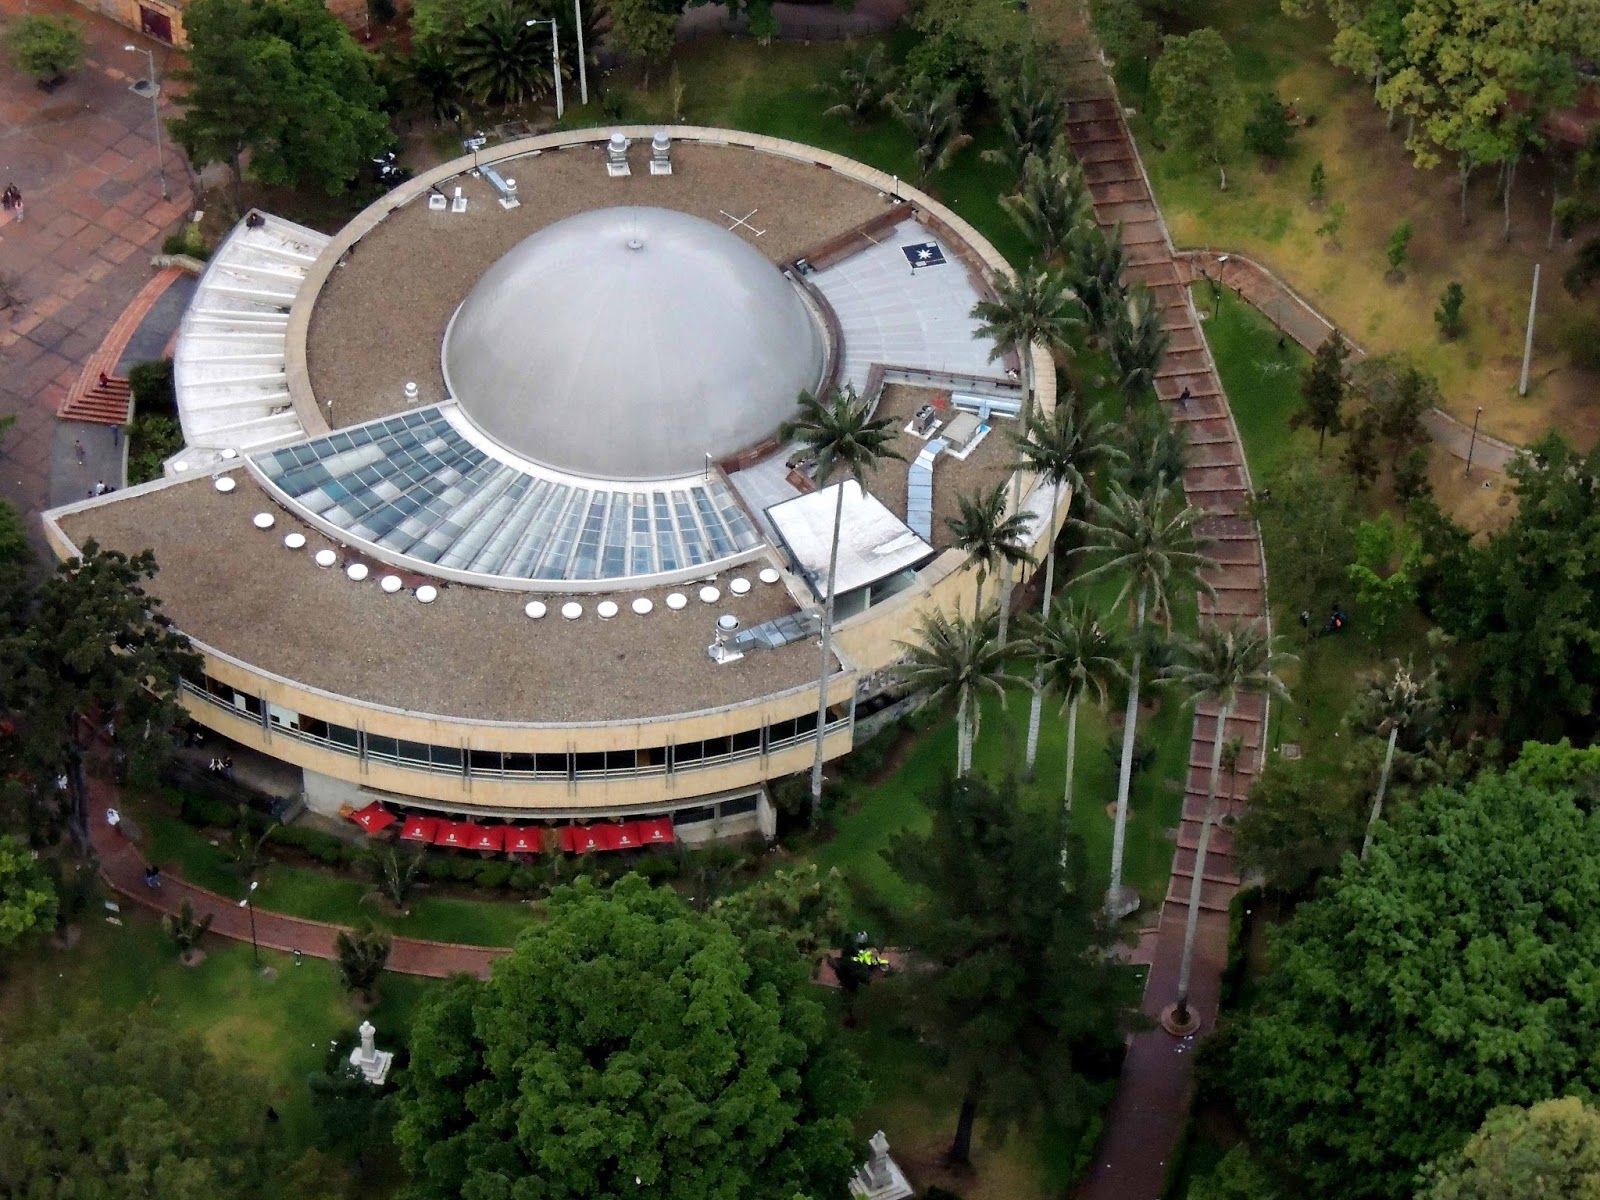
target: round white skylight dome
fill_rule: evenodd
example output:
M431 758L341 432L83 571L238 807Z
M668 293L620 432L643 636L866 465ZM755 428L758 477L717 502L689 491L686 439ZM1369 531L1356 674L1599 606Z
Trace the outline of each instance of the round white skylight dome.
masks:
M458 309L444 338L443 367L450 392L473 422L508 449L548 466L591 477L640 481L703 472L707 453L718 459L767 439L795 411L798 392L819 387L825 356L822 333L798 291L772 263L735 233L696 216L656 207L615 207L581 213L553 224L522 241L488 269Z

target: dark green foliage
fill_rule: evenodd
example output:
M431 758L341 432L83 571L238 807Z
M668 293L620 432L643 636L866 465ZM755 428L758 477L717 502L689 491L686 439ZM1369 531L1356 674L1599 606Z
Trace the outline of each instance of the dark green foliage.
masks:
M350 932L341 931L337 936L335 946L337 967L342 981L351 991L359 991L369 1003L374 998L374 988L388 961L392 946L391 936L368 925Z
M1349 427L1349 437L1340 463L1351 479L1357 492L1361 492L1377 478L1382 468L1379 446L1378 418L1375 411L1369 408L1361 411Z
M540 1200L644 1193L679 1200L721 1196L768 1200L841 1194L857 1153L851 1120L865 1096L854 1062L835 1048L826 1017L798 956L774 938L742 943L721 919L693 912L673 893L629 876L608 894L585 882L553 893L546 921L530 926L487 984L459 976L432 994L415 1021L395 1136L417 1200L495 1194L506 1177L537 1183Z
M1344 566L1354 558L1353 534L1356 518L1351 482L1342 476L1326 474L1312 461L1297 457L1266 478L1264 487L1257 495L1251 511L1259 523L1272 569L1272 594L1275 606L1291 613L1322 608L1343 584Z
M477 868L474 879L478 886L489 889L498 889L508 886L512 870L512 864L506 861L490 860L481 863Z
M198 224L192 221L186 223L176 232L167 236L162 242L162 253L168 255L178 255L190 257L204 262L210 258L211 250Z
M197 793L185 791L179 795L180 813L183 820L198 827L232 828L239 822L240 813L237 807L225 801ZM292 844L290 835L296 831L308 834L315 832L303 827L290 827L278 841ZM315 836L324 837L329 835L318 834Z
M995 1137L1043 1113L1075 1141L1092 1137L1121 1057L1119 976L1103 955L1110 933L1098 920L1099 900L1086 876L1083 854L1069 842L1064 861L1060 824L1055 815L1026 810L1018 802L1013 783L998 791L975 775L947 781L926 799L933 820L928 832L898 834L884 855L897 875L916 890L917 905L894 935L927 965L889 980L884 994L944 1056L966 1093L949 1157L966 1162L974 1120L981 1112Z
M1302 375L1302 393L1305 406L1290 418L1292 427L1309 427L1319 433L1318 452L1320 456L1328 433L1339 434L1343 428L1342 408L1346 394L1345 364L1350 350L1338 330L1334 330L1318 348Z
M1413 235L1413 228L1409 220L1402 220L1392 232L1386 250L1386 256L1389 268L1393 273L1402 271L1408 259L1409 245Z
M1600 278L1600 237L1588 239L1579 249L1573 262L1563 274L1563 286L1568 293L1576 297L1585 294L1593 283Z
M420 42L400 65L400 86L407 101L427 112L431 119L440 124L460 119L464 114L465 91L450 50L431 39Z
M1351 371L1353 390L1366 401L1376 433L1387 443L1391 467L1412 449L1430 441L1422 420L1430 410L1438 405L1440 397L1437 380L1400 359L1386 356L1366 359Z
M359 1070L347 1061L348 1047L341 1044L331 1056L327 1071L310 1074L306 1081L315 1118L311 1143L319 1150L336 1154L346 1159L362 1161L367 1155L389 1151L395 1114L395 1099L391 1088L379 1089L368 1083Z
M347 850L356 849L338 837L303 825L288 825L279 827L273 839L275 844L299 849L326 865L337 865L344 860Z
M1540 788L1515 768L1505 775L1482 775L1460 792L1438 786L1389 815L1365 864L1350 858L1314 901L1301 906L1273 944L1274 971L1264 980L1262 1002L1239 1026L1230 1069L1233 1096L1265 1161L1299 1182L1293 1193L1335 1200L1410 1200L1419 1166L1455 1149L1495 1105L1532 1103L1577 1088L1600 1088L1600 1026L1591 1019L1600 966L1600 816L1575 789Z
M228 162L238 173L247 150L253 177L267 184L317 188L336 196L354 181L369 159L383 150L392 135L381 109L384 97L376 78L376 60L357 45L346 26L319 0L192 0L183 13L190 66L176 75L184 84L184 116L170 123L173 137L195 163Z
M775 872L714 903L711 910L746 943L763 938L775 938L789 946L805 962L814 963L825 950L842 946L847 932L845 914L847 899L842 879L836 869L824 873L813 863Z
M43 83L50 83L74 71L82 64L85 53L85 40L81 23L70 18L49 14L30 14L25 9L24 15L13 18L8 24L3 39L10 62L17 71Z
M1305 760L1285 760L1274 755L1250 792L1251 801L1237 821L1233 843L1242 863L1262 871L1273 888L1292 893L1304 892L1321 875L1335 867L1345 853L1358 846L1365 823L1367 795L1359 791L1346 773L1321 771Z
M1243 128L1243 139L1246 147L1260 158L1276 164L1288 155L1295 129L1289 120L1284 106L1275 94L1265 91L1257 96L1252 111Z
M1447 340L1455 340L1465 332L1465 322L1463 314L1464 290L1460 282L1451 282L1446 288L1434 313L1435 320L1443 337Z
M1415 501L1432 497L1432 484L1428 477L1428 470L1431 456L1429 444L1425 443L1411 448L1394 464L1393 477L1396 500L1403 506L1408 507Z
M197 918L192 904L185 899L178 914L168 914L161 919L163 929L187 959L213 922L214 916L208 913L202 918Z
M1186 450L1186 431L1173 423L1161 405L1151 403L1133 409L1118 429L1120 446L1125 455L1124 460L1113 468L1113 476L1130 494L1141 496L1151 493L1162 481L1171 484L1182 479Z
M128 430L128 484L134 485L162 478L164 462L183 448L184 442L181 426L177 420L167 415L136 415Z
M127 378L134 402L135 412L141 414L158 414L176 417L177 407L173 382L173 363L171 357L136 364L129 370Z
M539 99L553 87L549 64L549 28L529 23L526 13L508 0L497 0L461 36L454 55L457 72L480 103L507 107Z
M92 1022L46 1038L9 1043L0 1059L0 1191L11 1197L94 1197L98 1200L266 1200L279 1195L278 1184L293 1167L281 1138L270 1137L265 1120L267 1085L236 1061L224 1069L201 1046L161 1025L124 1014L120 1019ZM331 1191L330 1180L301 1177L295 1195L320 1198Z
M58 908L56 889L45 867L21 838L0 835L0 951L7 949L27 934L47 931L54 926Z
M1147 17L1140 0L1096 0L1090 5L1095 35L1102 49L1113 60L1132 60L1145 58L1153 54L1159 42L1160 34L1157 25Z
M1220 33L1208 27L1183 35L1169 35L1163 39L1161 55L1151 70L1151 92L1157 103L1156 121L1163 134L1177 145L1203 155L1218 167L1222 188L1227 186L1223 164L1230 144L1238 135L1236 116L1240 98L1232 51Z
M1315 205L1319 205L1325 202L1327 191L1327 177L1323 161L1319 160L1312 167L1309 178L1309 190L1311 202Z

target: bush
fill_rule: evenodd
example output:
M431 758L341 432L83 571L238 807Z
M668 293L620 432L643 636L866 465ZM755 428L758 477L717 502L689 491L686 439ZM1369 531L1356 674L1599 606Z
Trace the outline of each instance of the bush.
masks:
M183 448L184 443L181 427L173 417L158 415L141 415L135 417L128 431L128 455L127 478L130 485L152 481L162 476L164 462Z
M211 797L184 791L179 797L180 816L187 823L199 827L234 828L240 819L240 813L234 805Z
M81 26L77 21L62 17L34 14L23 16L10 22L4 37L6 51L15 69L41 83L50 83L63 77L81 65L85 55L85 41Z
M511 890L524 894L533 894L543 890L549 886L549 873L540 866L524 865L519 864L512 868L508 882Z
M1568 293L1576 297L1583 295L1596 280L1600 278L1600 238L1591 238L1581 246L1573 263L1563 275L1563 286Z
M128 381L133 398L135 414L178 416L173 381L173 361L169 358L137 363L128 371Z
M651 852L640 857L633 865L632 870L653 883L677 878L681 872L681 864L675 855L659 852Z
M1600 370L1600 319L1583 314L1572 317L1559 329L1558 338L1560 346L1568 354L1573 366L1587 370Z
M1264 92L1257 97L1254 108L1243 129L1243 139L1247 148L1262 159L1271 162L1281 162L1288 154L1294 130L1283 105L1272 92Z
M424 861L422 873L426 879L435 882L449 882L454 878L453 871L453 860L445 857L433 856Z
M163 254L174 256L187 256L203 261L209 259L212 250L204 237L198 224L191 222L186 224L177 232L170 235L163 241L162 248Z
M326 865L335 866L352 861L360 855L360 849L330 834L302 825L281 826L273 838L277 844L298 849Z
M479 863L474 879L478 886L489 889L502 889L507 887L513 870L513 865L507 861L491 861Z
M476 883L479 867L485 864L480 859L463 857L447 859L449 867L449 877L452 881L460 883Z

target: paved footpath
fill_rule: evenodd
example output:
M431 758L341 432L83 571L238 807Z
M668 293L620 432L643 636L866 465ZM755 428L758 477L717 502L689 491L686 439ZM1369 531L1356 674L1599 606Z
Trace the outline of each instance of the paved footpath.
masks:
M84 26L89 48L86 64L57 89L47 94L12 69L0 70L0 186L15 182L25 197L25 220L19 223L6 213L0 228L0 272L17 301L0 312L0 412L18 418L0 446L0 493L29 513L82 497L97 480L119 481L124 450L120 428L57 421L56 410L115 321L154 273L149 259L191 209L189 175L180 153L163 137L169 198L162 199L151 100L130 91L130 84L149 73L146 56L122 49L128 43L153 50L160 75L181 64L178 54L66 0L0 0L0 19L12 19L24 12L68 14ZM79 464L75 444L82 443L85 461ZM175 111L163 101L163 117Z
M1265 564L1257 527L1247 512L1252 488L1243 448L1190 295L1187 269L1179 263L1119 105L1094 60L1085 59L1072 72L1077 96L1068 108L1068 138L1083 167L1098 222L1108 234L1120 224L1129 263L1124 279L1149 286L1162 312L1169 337L1168 351L1155 377L1155 391L1186 434L1190 452L1183 480L1187 500L1209 514L1200 526L1219 565L1206 576L1218 595L1200 598L1202 620L1245 620L1267 617ZM1202 1021L1194 1036L1176 1039L1158 1027L1133 1034L1097 1153L1079 1193L1081 1200L1158 1200L1186 1125L1192 1090L1192 1049L1215 1022L1228 943L1228 908L1241 883L1228 829L1214 829L1201 888L1189 1002ZM1153 1021L1174 1002L1217 716L1215 706L1199 705L1194 722L1181 820L1168 888L1152 938L1140 947L1140 958L1151 962L1141 1009ZM1263 696L1243 698L1225 731L1245 744L1241 767L1231 786L1225 779L1220 815L1237 815L1261 766L1267 711Z
M1210 250L1179 251L1180 270L1186 270L1191 281L1206 276L1231 288L1305 349L1314 353L1334 328L1331 322L1270 269L1239 253ZM1473 464L1501 473L1520 452L1516 446L1481 432L1474 438L1471 427L1441 409L1433 408L1423 418L1431 438L1442 450L1465 462L1470 454ZM1350 342L1352 354L1360 358L1365 352Z
M187 901L198 917L213 916L210 934L244 942L252 941L250 915L235 898L229 898L166 875L159 890L146 887L142 875L147 862L137 846L105 822L106 809L116 802L116 788L101 776L89 777L90 835L104 881L127 901L162 914L177 914ZM492 962L510 950L394 937L387 969L398 973L441 978L462 972L487 979ZM255 914L255 940L262 947L285 952L297 951L319 959L335 959L335 937L347 927L301 919L258 909Z

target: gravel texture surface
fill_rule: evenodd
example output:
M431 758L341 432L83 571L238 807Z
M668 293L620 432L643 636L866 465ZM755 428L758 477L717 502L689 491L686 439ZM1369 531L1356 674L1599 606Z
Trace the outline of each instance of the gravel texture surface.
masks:
M356 700L446 717L539 723L590 722L660 717L745 702L807 683L815 677L816 653L811 641L754 653L723 667L707 657L717 615L733 612L746 627L797 610L783 585L758 582L759 561L718 577L721 600L711 605L698 600L699 583L672 588L614 593L620 615L601 621L594 611L604 596L540 596L550 613L538 621L524 615L530 594L441 584L437 601L424 605L407 589L389 596L379 589L380 566L361 584L344 576L344 548L282 511L242 469L234 493L221 495L205 477L62 517L62 528L78 547L90 539L127 553L152 548L161 571L150 588L179 628L201 642L273 674ZM341 552L338 566L319 569L312 557L323 547ZM583 604L584 616L568 621L558 614L568 598ZM688 596L688 608L674 613L663 601L674 589ZM655 611L639 617L628 606L640 594L654 601ZM736 575L750 579L753 590L738 598L726 586ZM270 531L255 530L251 518L263 510L277 517ZM307 537L304 549L285 549L282 538L296 529Z
M1000 420L972 453L963 461L942 453L935 462L933 477L934 504L931 543L941 551L954 543L947 522L959 513L958 497L991 487L1009 477L1009 469L1016 456L1011 438L1017 423L1013 421ZM887 384L883 389L875 417L893 417L897 435L891 447L906 461L888 460L866 475L868 490L903 521L907 515L907 482L909 467L927 443L903 429L922 405L949 406L949 392L903 384Z
M672 176L650 177L644 147L632 149L633 176L614 180L604 173L604 152L598 145L580 146L497 164L501 176L517 180L520 208L505 211L488 179L462 175L443 189L449 194L459 185L470 204L465 214L431 211L421 198L396 211L353 247L318 297L308 330L307 363L317 401L336 427L348 426L405 408L402 391L406 381L417 381L425 404L445 396L439 353L448 320L486 269L522 239L567 216L609 205L651 205L685 211L727 227L733 224L723 213L748 218L761 237L740 226L739 232L775 263L786 261L857 225L884 209L887 202L873 189L826 169L743 148L677 143Z

